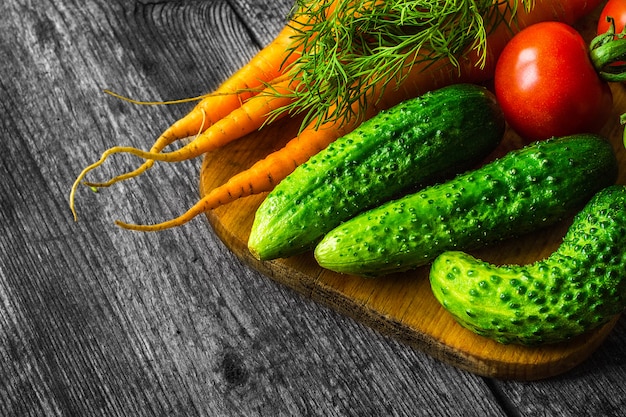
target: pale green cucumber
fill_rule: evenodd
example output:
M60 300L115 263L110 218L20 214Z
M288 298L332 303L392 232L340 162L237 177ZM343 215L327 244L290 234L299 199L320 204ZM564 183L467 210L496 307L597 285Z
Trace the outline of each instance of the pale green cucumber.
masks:
M605 323L624 310L626 303L626 187L615 185L602 190L577 214L560 247L548 258L529 265L517 265L495 266L458 251L446 252L436 258L430 271L430 280L434 295L461 325L477 333L504 343L515 343L529 345L559 342L584 333Z
M467 84L460 84L443 88L405 102L379 114L317 154L277 185L257 210L248 243L249 249L255 257L264 260L290 256L312 249L324 234L345 220L368 208L373 207L402 193L451 176L481 162L501 141L505 126L502 113L491 93L483 87Z
M342 273L367 276L375 276L408 270L429 263L438 255L447 250L465 250L535 230L558 221L581 207L599 190L615 182L617 174L617 162L611 146L603 137L584 134L538 142L512 152L476 170L468 172L449 181L387 203L361 214L339 226L327 234L315 249L315 257L322 267Z

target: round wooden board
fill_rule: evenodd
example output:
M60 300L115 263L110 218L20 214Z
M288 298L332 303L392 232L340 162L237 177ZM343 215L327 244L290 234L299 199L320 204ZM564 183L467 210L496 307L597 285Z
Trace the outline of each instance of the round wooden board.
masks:
M257 260L247 250L247 240L256 209L266 194L262 194L241 199L208 213L209 222L223 242L241 259L262 273L318 302L369 326L419 349L449 364L480 375L505 379L530 380L546 378L568 371L586 359L600 345L616 323L617 317L601 328L564 343L533 348L514 345L503 345L477 335L461 327L440 305L432 295L428 280L428 267L423 267L409 273L398 274L376 279L368 279L334 273L318 267L311 253L264 263ZM284 121L269 127L205 156L201 172L200 193L204 194L284 144L290 138L295 136L299 120ZM557 247L569 224L565 222L545 230L474 252L477 256L495 263L528 263L548 255ZM616 111L603 133L612 140L622 166L624 158L624 148L621 142L621 128L618 124L620 109L624 109L622 85L615 85ZM519 138L508 131L504 141L491 157L496 157L520 145ZM620 172L619 183L625 183L624 173Z

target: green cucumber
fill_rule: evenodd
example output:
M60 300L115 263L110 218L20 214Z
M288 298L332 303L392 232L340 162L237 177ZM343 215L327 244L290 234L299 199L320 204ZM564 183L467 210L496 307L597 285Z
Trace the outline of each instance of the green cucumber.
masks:
M507 265L499 267L477 259L463 252L456 251L446 252L436 258L430 271L430 281L435 297L463 326L475 332L505 344L512 343L531 345L559 342L584 333L605 323L625 309L626 300L626 186L616 185L602 190L577 214L560 247L546 259L529 265Z
M290 256L312 249L324 234L345 220L368 208L375 206L398 195L449 177L481 162L501 142L505 127L503 115L492 94L485 88L469 84L458 84L433 91L384 111L333 143L299 167L271 191L256 212L248 244L251 253L259 259L265 260Z
M447 182L428 187L421 191L387 203L358 215L329 232L315 249L315 257L322 267L338 272L357 275L374 276L403 271L427 264L444 251L469 249L528 232L556 222L583 206L597 191L615 182L617 175L617 161L611 145L603 138L595 135L583 134L537 142L510 153L476 170L464 173Z

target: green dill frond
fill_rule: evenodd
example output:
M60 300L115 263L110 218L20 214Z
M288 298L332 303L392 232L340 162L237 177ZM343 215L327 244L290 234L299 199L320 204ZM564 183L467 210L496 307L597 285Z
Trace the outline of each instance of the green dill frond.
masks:
M463 53L473 50L480 56L477 65L484 66L486 57L486 40L490 30L501 24L513 25L518 3L502 0L297 0L292 18L297 21L308 22L295 38L293 48L302 50L291 69L290 76L298 79L306 87L292 93L294 102L285 109L294 114L304 114L303 127L314 121L317 125L329 121L342 121L350 117L362 117L361 110L368 106L368 100L378 100L372 94L375 85L387 86L393 82L398 86L406 76L411 66L420 63L433 63L443 58L449 59L455 66ZM521 5L528 10L533 6L533 0L522 0Z

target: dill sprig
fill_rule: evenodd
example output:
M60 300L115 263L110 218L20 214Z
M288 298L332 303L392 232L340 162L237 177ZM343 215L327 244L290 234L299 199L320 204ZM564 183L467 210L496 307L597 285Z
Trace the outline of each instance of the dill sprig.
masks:
M303 127L314 121L317 125L329 121L342 121L352 117L363 117L362 110L380 97L381 91L392 83L399 86L414 64L433 63L445 57L456 66L461 55L473 50L480 56L477 65L485 64L487 35L499 24L513 25L519 2L500 0L297 0L293 10L292 20L305 23L294 38L293 51L300 51L289 75L300 81L304 88L292 92L293 103L279 111L287 110L293 114L304 114ZM530 11L533 0L521 0L521 6Z

